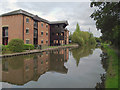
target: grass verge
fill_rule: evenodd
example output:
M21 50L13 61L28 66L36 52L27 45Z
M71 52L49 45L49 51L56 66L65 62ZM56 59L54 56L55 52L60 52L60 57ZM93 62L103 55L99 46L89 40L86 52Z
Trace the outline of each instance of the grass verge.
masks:
M119 60L118 56L115 51L115 50L111 48L107 45L103 45L103 46L105 49L109 57L108 62L108 67L107 71L105 84L105 88L118 88L118 60Z

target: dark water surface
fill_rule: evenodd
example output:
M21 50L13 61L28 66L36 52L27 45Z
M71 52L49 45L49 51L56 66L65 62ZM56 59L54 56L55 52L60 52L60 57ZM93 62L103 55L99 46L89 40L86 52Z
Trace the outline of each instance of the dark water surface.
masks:
M101 82L101 78L100 74L103 74L105 71L101 63L101 59L100 55L102 52L102 50L98 48L95 48L91 46L87 47L83 47L70 49L71 48L62 49L46 52L34 54L23 56L19 56L7 58L3 58L2 61L2 86L8 88L6 87L13 88L95 88L96 84L96 83Z

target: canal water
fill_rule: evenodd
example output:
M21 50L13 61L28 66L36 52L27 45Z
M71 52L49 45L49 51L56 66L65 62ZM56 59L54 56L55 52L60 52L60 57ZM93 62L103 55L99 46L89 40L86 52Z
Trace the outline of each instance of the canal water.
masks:
M22 56L18 56L6 58L3 58L2 61L1 66L2 64L2 87L5 88L95 88L97 83L101 82L101 74L105 73L105 69L103 67L100 55L102 52L103 51L99 48L95 48L94 46L85 46L87 47L74 48L70 48L62 49L51 51L39 53L28 55Z

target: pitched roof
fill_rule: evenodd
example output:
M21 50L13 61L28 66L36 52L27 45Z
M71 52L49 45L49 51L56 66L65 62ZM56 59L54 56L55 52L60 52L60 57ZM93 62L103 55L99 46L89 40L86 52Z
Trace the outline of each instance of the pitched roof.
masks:
M10 12L0 15L0 17L5 16L15 15L20 14L28 16L34 19L35 20L45 22L52 25L57 24L64 24L68 25L68 22L66 21L53 21L51 22L36 15L30 13L21 9L20 9L18 10L17 10Z
M68 22L66 21L53 21L51 22L48 23L53 25L56 24L64 24L68 25Z
M49 23L49 21L40 17L38 17L37 15L32 18L35 20L44 22Z
M32 14L21 9L20 9L18 10L17 10L10 12L0 15L1 16L5 16L14 15L21 14L26 15L32 17L36 16Z

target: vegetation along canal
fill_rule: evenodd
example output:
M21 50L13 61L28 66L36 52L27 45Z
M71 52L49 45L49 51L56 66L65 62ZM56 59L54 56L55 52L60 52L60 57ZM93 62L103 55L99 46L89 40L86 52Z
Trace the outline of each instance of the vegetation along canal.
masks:
M2 59L2 63L0 64L2 67L2 83L3 87L16 88L40 88L95 88L98 84L102 82L101 76L105 73L105 68L104 70L103 65L102 58L99 56L102 54L102 50L99 48L95 48L95 46L88 46L86 47L74 48L70 48L62 49L46 52L28 55L22 56L17 56L13 57L5 58Z

